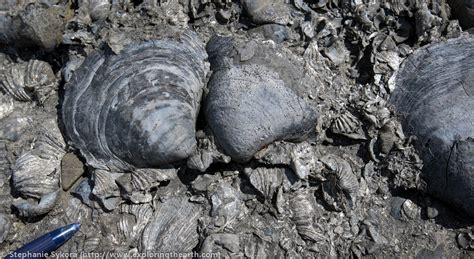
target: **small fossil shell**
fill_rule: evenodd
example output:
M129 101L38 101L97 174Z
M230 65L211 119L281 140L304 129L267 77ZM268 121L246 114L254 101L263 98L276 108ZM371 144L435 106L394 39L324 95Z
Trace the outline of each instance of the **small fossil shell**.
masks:
M92 178L93 184L92 193L100 202L103 207L108 211L113 210L117 206L120 199L120 195L119 188L115 181L122 174L118 173L114 173L104 170L98 169L93 171Z
M403 64L396 77L396 88L390 100L396 111L400 115L404 132L408 135L417 135L417 140L415 144L424 163L423 172L429 191L440 198L464 209L474 217L474 171L473 154L474 122L474 36L465 36L459 38L451 39L446 42L429 45L414 52Z
M173 168L169 169L138 169L134 170L131 174L131 182L133 189L139 191L143 191L148 190L159 185L159 182L168 181L177 177L177 170Z
M304 239L317 242L318 241L324 240L324 239L314 226L314 218L317 217L316 202L313 192L309 189L300 189L291 197L290 202L291 209L293 214L292 218L296 226L296 228L300 236Z
M147 204L132 205L124 204L121 208L122 213L126 213L134 216L134 221L133 225L126 227L123 223L121 226L122 231L124 236L125 235L132 241L137 240L141 235L144 228L145 228L149 221L153 216L153 208L151 205Z
M361 124L360 120L351 113L349 112L345 112L339 116L334 119L330 127L331 131L336 134L342 135L352 139L366 139L362 130L361 129Z
M200 206L189 202L187 197L173 197L162 203L157 204L152 218L143 231L139 252L151 252L155 251L166 252L180 251L184 253L191 252L199 241L199 235L197 232L198 222L201 212Z
M254 169L246 168L245 173L249 179L251 184L264 196L267 201L272 201L274 195L278 188L282 183L284 171L286 169L280 168L258 168Z
M345 160L341 158L334 155L326 155L319 160L330 169L335 175L337 179L337 186L343 191L347 194L353 197L358 194L359 187L359 183L357 177L354 173L350 164Z
M57 80L50 65L46 62L37 60L31 60L27 63L15 63L6 68L0 76L0 88L17 100L22 101L31 101L36 98L41 103L45 100L48 95L57 85Z
M216 189L213 192L209 193L209 199L211 202L212 207L211 212L211 217L213 217L213 223L215 227L220 228L230 226L235 223L238 216L241 210L242 202L239 191L226 182L220 182Z
M230 38L214 37L208 45L213 73L209 83L209 92L206 98L205 113L208 123L215 137L217 144L233 159L239 162L246 162L259 150L277 140L297 140L312 130L318 113L311 108L305 99L299 96L299 86L305 83L311 84L312 78L303 79L302 71L294 71L295 74L290 74L296 65L303 65L299 63L288 53L275 54L275 50L263 44L259 45L255 42L250 42L241 47ZM234 64L228 64L228 59L237 60ZM298 73L302 78L296 78ZM240 50L240 60L238 54Z
M46 126L42 133L35 142L33 149L21 155L16 161L12 171L12 182L16 191L25 196L39 199L43 195L51 193L55 191L59 188L60 169L60 162L64 154L65 144L61 134L55 122L51 122L49 127Z
M308 142L303 142L295 145L291 151L291 166L293 170L300 179L307 179L307 178L313 170L315 170L317 161L315 153L312 146Z
M20 198L20 199L14 201L12 205L16 208L18 212L21 217L34 217L46 214L53 209L56 203L58 196L58 191L54 191L54 192L41 196L40 202L38 204L34 204Z
M185 159L193 153L196 146L195 126L205 79L208 69L205 61L207 55L200 41L194 33L188 32L181 35L179 40L167 38L130 44L117 55L100 51L94 53L85 60L66 86L62 112L66 131L73 145L80 150L88 164L96 168L124 170L129 170L135 167L152 167L170 163Z

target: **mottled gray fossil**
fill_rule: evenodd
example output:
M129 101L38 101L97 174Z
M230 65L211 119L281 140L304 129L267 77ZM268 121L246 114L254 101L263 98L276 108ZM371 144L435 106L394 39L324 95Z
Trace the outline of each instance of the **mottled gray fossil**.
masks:
M237 162L246 162L259 150L277 140L296 140L301 138L313 129L318 114L312 107L302 93L309 88L315 86L315 80L310 71L303 71L304 63L286 51L277 48L270 43L246 42L241 42L235 39L216 36L212 38L207 47L210 57L213 74L209 82L209 91L205 103L205 114L209 125L212 130L218 145Z
M325 239L319 231L315 227L314 222L314 218L319 216L316 209L316 201L313 192L309 189L300 189L291 197L290 202L291 209L293 214L292 218L296 226L297 231L303 239L317 242Z
M136 167L150 167L163 165L185 159L193 153L196 147L195 126L208 66L205 60L207 56L202 43L193 32L180 34L179 39L166 38L130 44L117 55L102 51L95 52L86 59L65 88L62 116L67 133L73 146L79 149L89 165L96 168L126 170Z
M472 159L474 152L474 37L465 36L440 43L426 46L414 52L403 64L396 78L396 89L392 96L391 101L402 120L402 125L406 134L417 135L416 145L424 162L424 177L427 182L429 191L444 200L465 209L470 215L474 217L474 164Z
M251 184L263 195L266 200L271 202L275 193L276 193L277 189L282 183L282 181L285 169L281 168L266 168L262 167L257 169L245 168L245 173L249 179Z

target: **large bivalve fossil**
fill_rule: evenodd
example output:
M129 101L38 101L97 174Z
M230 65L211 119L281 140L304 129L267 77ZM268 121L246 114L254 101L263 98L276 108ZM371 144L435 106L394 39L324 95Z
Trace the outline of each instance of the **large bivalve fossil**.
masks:
M402 124L405 132L417 136L417 147L424 162L424 171L429 190L442 199L465 209L470 215L474 216L474 94L474 38L465 36L425 47L418 50L405 61L397 75L395 92L393 94L391 101L402 118Z
M73 145L81 151L88 164L96 168L126 170L135 167L152 167L172 163L186 158L192 154L196 146L195 126L206 75L209 69L206 62L207 56L202 43L195 34L188 32L180 35L178 39L172 37L134 43L127 46L117 55L104 51L98 51L89 56L83 63L66 86L62 115L67 133Z
M299 140L313 129L318 114L312 107L303 93L316 85L311 69L306 70L303 62L287 51L279 49L270 43L244 42L235 39L217 36L211 39L207 48L210 56L211 66L213 73L209 83L209 92L206 98L205 111L208 123L215 136L216 141L225 152L238 162L248 161L256 152L275 141L280 140Z

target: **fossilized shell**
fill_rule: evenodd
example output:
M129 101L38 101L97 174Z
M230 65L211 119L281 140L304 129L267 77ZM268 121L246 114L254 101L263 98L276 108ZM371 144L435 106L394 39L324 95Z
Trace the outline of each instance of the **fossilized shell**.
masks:
M151 202L153 198L150 192L151 189L160 185L160 183L164 181L168 181L177 177L177 170L173 168L168 169L138 169L134 170L129 174L124 174L115 180L120 189L122 197L130 201L135 204Z
M201 213L201 206L188 202L188 197L174 197L167 200L163 203L157 204L152 218L143 231L140 247L140 252L149 252L158 251L167 252L180 251L184 253L191 252L194 247L199 243L199 236L197 232L198 219Z
M291 209L293 214L292 218L296 226L296 228L301 237L304 239L317 242L324 239L314 226L314 218L318 216L316 209L316 201L313 192L309 189L300 189L291 197L290 202Z
M92 193L100 202L103 207L108 211L115 209L115 208L120 200L120 195L119 188L115 181L118 178L123 174L117 173L113 173L109 171L97 169L92 175L92 179L93 183Z
M339 116L334 119L330 127L331 131L336 134L342 135L352 139L366 139L363 131L361 128L361 123L359 119L349 112L345 112Z
M56 203L58 196L58 190L48 194L42 195L40 200L38 204L34 204L20 198L20 199L14 201L12 205L16 208L20 216L25 217L35 217L40 215L44 215L53 209Z
M210 165L216 162L227 163L231 162L231 158L220 152L215 144L213 139L211 139L207 136L198 139L198 147L193 155L188 158L187 163L188 168L204 172L208 169Z
M337 156L333 155L327 155L320 158L320 161L332 171L335 175L337 179L337 186L344 192L352 197L358 193L359 187L359 182L356 175L355 175L349 162Z
M211 212L211 217L213 217L213 223L215 227L219 228L228 227L237 221L237 218L241 210L242 200L239 192L228 183L226 182L220 182L216 189L211 193L209 193L209 198L211 202L212 207Z
M473 138L474 137L474 38L466 36L427 46L416 51L404 62L396 77L396 88L391 98L391 102L402 119L402 125L406 134L417 136L416 145L424 162L424 177L427 182L429 191L446 201L465 209L470 215L474 215L474 164L472 158L474 154Z
M281 168L266 168L261 167L254 169L246 168L245 173L249 179L251 184L264 196L267 201L272 201L274 195L278 187L282 184L283 176L285 169Z
M209 92L206 98L205 113L208 123L214 134L217 144L236 161L243 162L247 161L259 150L277 140L297 140L312 130L318 113L313 110L305 99L299 95L301 88L305 84L314 83L314 79L309 75L295 70L294 66L303 65L290 54L275 49L262 43L259 45L255 42L244 43L239 47L237 42L230 38L214 37L209 43L207 48L209 52L213 73L209 83ZM234 64L229 64L230 60L234 60Z
M27 197L39 198L44 195L54 192L59 188L60 168L60 162L64 154L65 144L61 134L54 121L49 123L44 123L47 125L35 142L33 149L21 155L16 161L13 167L12 178L13 186L17 192Z
M316 169L316 165L317 161L315 152L314 152L313 148L310 144L306 142L296 144L291 151L291 166L293 170L300 179L306 179L312 171Z
M60 162L65 152L65 143L55 121L53 120L45 122L44 128L34 143L33 149L21 155L16 161L12 171L12 181L15 191L26 197L30 197L40 199L39 204L34 204L22 199L15 201L13 205L17 208L21 216L29 217L41 215L47 213L54 207L57 197L57 190L59 189L60 169Z
M150 204L128 205L123 204L121 208L122 213L132 215L134 218L132 225L128 223L132 222L128 219L122 219L122 222L119 222L119 230L121 230L122 236L125 236L131 242L138 240L147 224L153 216L153 208Z
M41 103L45 100L48 95L57 85L57 80L51 67L47 62L36 60L31 60L27 63L15 63L6 68L0 75L0 88L17 100L22 101L31 101L36 98Z
M124 170L136 167L152 167L179 161L190 156L196 147L195 127L203 87L208 68L205 61L207 55L200 41L195 34L188 32L181 35L179 40L169 38L135 43L127 46L118 56L102 51L95 52L86 59L66 86L62 115L67 133L73 145L81 151L88 164L96 168Z

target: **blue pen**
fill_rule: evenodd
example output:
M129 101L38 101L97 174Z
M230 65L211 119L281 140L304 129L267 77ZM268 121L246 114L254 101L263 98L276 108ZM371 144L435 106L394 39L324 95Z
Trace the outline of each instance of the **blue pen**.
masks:
M80 223L75 223L57 229L46 234L23 246L11 253L7 255L4 259L16 258L31 259L42 258L44 257L58 248L62 245L68 240L78 231L80 227Z

